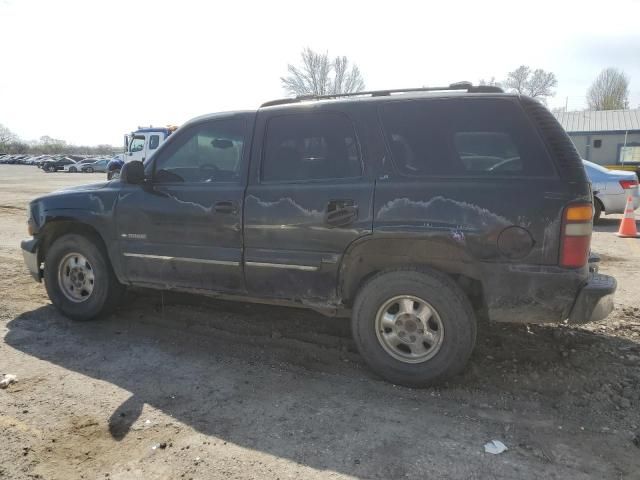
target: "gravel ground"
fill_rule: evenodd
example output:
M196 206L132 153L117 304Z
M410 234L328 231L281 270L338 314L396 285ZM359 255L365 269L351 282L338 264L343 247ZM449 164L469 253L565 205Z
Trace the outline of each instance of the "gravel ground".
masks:
M33 282L23 265L18 243L26 233L25 205L33 196L68 185L103 180L104 174L46 174L31 166L0 165L0 372L18 375L18 382L0 391L0 478L88 479L375 478L535 479L640 478L640 289L636 264L640 259L640 241L614 237L620 217L606 218L594 233L593 248L603 256L601 271L614 275L619 283L615 312L607 320L582 327L480 324L477 347L465 373L439 388L413 390L388 384L369 372L357 354L345 319L329 319L305 310L244 304L145 290L130 291L124 307L101 322L75 323L64 318L50 305L42 285ZM509 450L499 455L484 454L483 445L493 438L503 441Z

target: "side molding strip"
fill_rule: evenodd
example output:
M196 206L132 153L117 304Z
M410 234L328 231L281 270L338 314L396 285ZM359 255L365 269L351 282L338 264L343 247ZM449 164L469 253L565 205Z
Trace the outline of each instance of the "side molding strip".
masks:
M275 268L308 271L317 271L319 267L315 266L302 265L286 264L274 263L254 262L249 261L245 262L245 266L260 267Z
M182 257L163 256L157 255L151 255L126 252L122 254L127 257L132 257L155 260L170 261L175 261L195 263L210 264L220 265L235 266L240 266L240 262L233 261L217 260L205 259Z

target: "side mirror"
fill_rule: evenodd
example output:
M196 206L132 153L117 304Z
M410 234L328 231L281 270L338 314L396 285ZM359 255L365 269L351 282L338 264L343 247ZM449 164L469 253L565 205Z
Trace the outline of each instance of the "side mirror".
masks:
M120 176L120 180L125 183L130 184L142 184L145 179L145 175L144 166L141 161L133 161L126 163L122 166Z

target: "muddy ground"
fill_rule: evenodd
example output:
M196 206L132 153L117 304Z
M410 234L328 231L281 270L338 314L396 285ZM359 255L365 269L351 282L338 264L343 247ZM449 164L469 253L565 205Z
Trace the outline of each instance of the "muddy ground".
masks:
M26 234L26 204L33 196L67 185L103 180L104 174L47 174L31 166L0 165L0 373L17 374L19 382L0 392L0 478L89 479L356 478L483 479L487 478L640 479L640 278L637 273L640 256L640 241L614 237L619 217L606 218L593 235L593 248L604 256L600 269L617 277L619 285L615 311L607 320L582 327L481 324L476 349L465 373L439 388L412 390L385 383L369 371L354 350L347 320L326 318L304 310L251 305L143 290L130 291L123 309L102 322L75 323L63 317L50 305L43 286L34 282L24 268L18 244ZM510 449L499 455L484 454L483 443L498 438Z

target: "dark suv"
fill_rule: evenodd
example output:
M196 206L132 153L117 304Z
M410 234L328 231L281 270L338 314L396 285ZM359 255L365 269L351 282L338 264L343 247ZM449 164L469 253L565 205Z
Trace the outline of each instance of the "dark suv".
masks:
M62 158L57 158L44 161L41 166L42 170L48 172L54 172L63 170L65 166L77 163L75 161L66 157L60 157Z
M529 98L464 83L445 88L371 92L335 97L307 97L269 102L257 110L215 114L194 119L179 129L149 161L126 163L120 180L78 187L39 198L30 203L29 226L32 238L21 243L26 263L37 280L44 278L49 298L59 310L72 319L86 320L113 310L127 284L305 306L330 315L351 315L354 339L365 362L386 379L403 385L424 386L451 376L463 369L475 345L478 313L500 322L585 322L605 318L613 308L614 278L590 272L589 255L592 226L592 193L579 156L561 126L543 105Z

